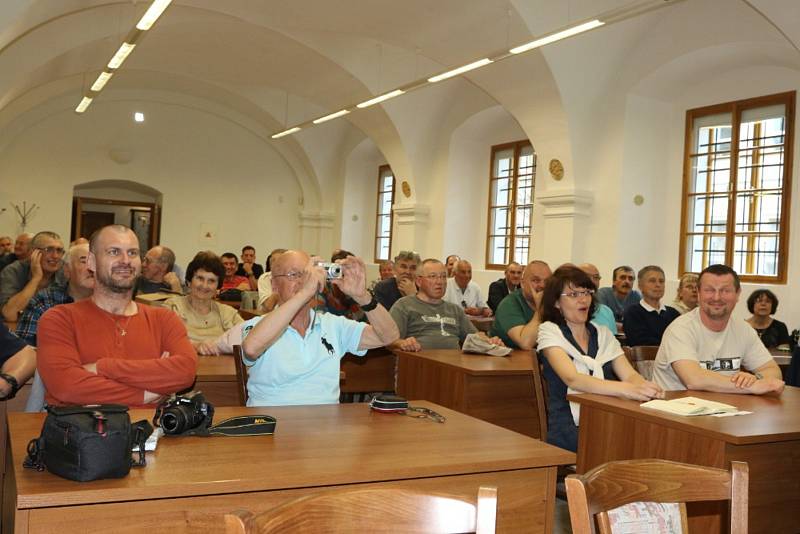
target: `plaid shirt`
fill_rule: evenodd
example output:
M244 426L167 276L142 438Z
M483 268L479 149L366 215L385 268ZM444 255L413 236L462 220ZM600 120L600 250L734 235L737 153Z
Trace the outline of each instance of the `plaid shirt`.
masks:
M36 337L38 322L42 315L51 307L61 304L72 303L73 299L67 293L66 288L59 286L53 286L39 291L29 302L27 306L24 310L17 324L16 334L27 343L36 347L37 342Z

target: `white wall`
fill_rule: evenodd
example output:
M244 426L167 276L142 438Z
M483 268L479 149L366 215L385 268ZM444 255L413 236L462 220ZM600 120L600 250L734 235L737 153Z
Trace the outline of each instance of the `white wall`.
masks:
M143 184L163 193L163 209L161 243L174 249L180 263L185 265L197 251L205 249L239 252L244 244L252 244L258 251L258 260L262 264L271 248L297 247L299 243L298 217L301 192L295 177L281 156L259 137L220 116L166 104L104 101L99 98L84 117L68 112L53 114L16 135L0 155L0 198L6 201L36 203L41 207L32 219L29 231L51 229L63 235L69 235L73 189L75 185L98 180L126 180ZM0 235L18 231L12 218L7 212L0 217ZM108 156L111 148L130 152L131 160L126 164L118 164ZM130 115L134 108L145 111L147 118L144 124L134 124ZM212 239L202 237L206 231L212 232Z
M385 159L371 139L365 139L348 154L346 160L342 208L341 247L363 258L366 263L372 263L374 259L374 242L376 218L378 171L380 166L386 164ZM402 194L397 190L396 195Z

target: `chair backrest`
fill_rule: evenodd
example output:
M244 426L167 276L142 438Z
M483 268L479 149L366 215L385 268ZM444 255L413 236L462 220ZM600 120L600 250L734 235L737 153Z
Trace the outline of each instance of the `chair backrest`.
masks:
M537 352L532 353L533 358L532 367L535 400L538 423L539 434L538 438L542 441L546 441L547 435L547 384L544 378L542 370L542 366L539 360Z
M244 512L237 512L225 515L226 533L303 533L310 532L347 533L360 531L373 533L388 532L402 532L406 533L461 532L495 533L497 493L496 487L480 487L476 503L452 496L430 494L415 490L401 489L358 489L343 491L330 491L296 499L274 509L255 515Z
M626 355L639 373L647 380L652 380L654 360L655 360L659 347L658 345L653 346L649 345L642 345L638 346L629 347Z
M729 500L730 534L743 534L747 532L748 482L748 465L743 462L731 461L731 471L656 459L610 461L582 475L570 475L565 479L573 534L591 534L598 531L602 534L610 534L612 530L608 512L629 503L680 503L680 512L682 531L687 532L686 502ZM596 515L598 529L594 528Z
M236 373L237 383L237 391L239 402L241 406L246 406L248 398L247 385L248 371L242 360L243 353L240 345L233 345L233 355Z

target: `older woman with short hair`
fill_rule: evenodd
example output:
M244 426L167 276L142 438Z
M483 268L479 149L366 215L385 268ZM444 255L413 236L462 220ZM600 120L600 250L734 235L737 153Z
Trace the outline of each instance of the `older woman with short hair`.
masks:
M684 273L680 278L676 296L671 305L682 314L686 313L697 307L698 303L698 294L697 289L698 275L695 273Z
M574 266L561 266L548 279L543 292L541 307L542 322L538 334L538 347L540 358L544 359L544 375L548 385L548 425L547 442L572 451L577 451L579 405L567 401L567 393L586 392L643 401L663 397L663 392L659 386L644 379L631 365L613 334L605 326L596 326L590 322L596 305L594 296L595 286L587 274Z
M172 297L163 304L179 315L186 327L188 335L197 352L204 355L219 354L218 344L214 342L228 330L243 321L237 310L232 307L218 302L214 300L225 276L225 269L220 258L210 251L199 252L186 268L186 280L189 290L188 295Z
M779 301L777 297L772 291L765 289L758 289L747 298L747 307L752 316L746 320L756 331L766 348L777 348L787 350L791 348L791 341L786 324L771 317L776 313Z

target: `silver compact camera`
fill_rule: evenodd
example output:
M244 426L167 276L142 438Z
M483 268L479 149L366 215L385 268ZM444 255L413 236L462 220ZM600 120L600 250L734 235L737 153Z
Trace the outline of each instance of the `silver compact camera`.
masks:
M330 280L333 279L341 279L343 275L341 265L336 263L327 263L321 262L317 264L318 267L322 267L326 273L326 278Z

